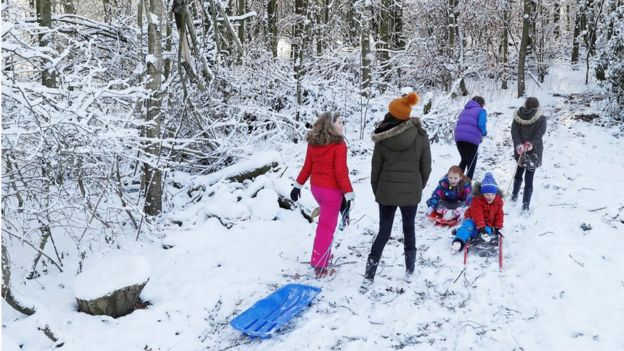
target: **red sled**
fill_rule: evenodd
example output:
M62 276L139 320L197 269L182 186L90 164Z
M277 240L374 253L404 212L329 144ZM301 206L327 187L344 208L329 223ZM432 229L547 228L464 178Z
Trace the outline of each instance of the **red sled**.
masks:
M435 211L434 210L431 214L427 215L428 218L433 221L435 225L446 227L446 226L451 227L455 226L459 223L459 219L447 220L443 219L442 215L439 213Z

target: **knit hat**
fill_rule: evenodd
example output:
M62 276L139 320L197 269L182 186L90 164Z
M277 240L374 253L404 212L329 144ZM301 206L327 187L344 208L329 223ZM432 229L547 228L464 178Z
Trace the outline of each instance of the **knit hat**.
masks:
M484 194L490 193L491 194L496 194L498 189L497 184L492 174L493 173L487 172L484 177L481 183L481 193Z
M413 105L415 105L419 102L420 98L414 91L399 98L395 99L391 101L388 108L391 115L397 119L401 120L405 120L409 119Z

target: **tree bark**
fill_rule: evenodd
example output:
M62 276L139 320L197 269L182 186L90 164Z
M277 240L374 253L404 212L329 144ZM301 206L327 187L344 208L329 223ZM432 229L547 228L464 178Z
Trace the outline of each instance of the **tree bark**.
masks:
M571 63L574 64L578 63L579 51L579 37L581 33L582 27L582 18L583 16L582 12L584 11L581 7L577 7L575 15L574 29L573 34L573 42L571 58Z
M393 0L393 8L392 8L394 23L394 27L392 37L393 35L393 47L396 49L404 49L405 45L405 39L403 33L403 0Z
M379 26L379 42L377 47L377 51L381 73L381 77L385 78L388 72L390 72L389 63L389 51L391 48L391 33L393 21L392 5L395 0L382 0L381 15L381 22Z
M448 56L452 58L454 55L455 42L456 34L457 20L455 16L455 8L457 4L455 0L448 0L447 15L448 39Z
M502 65L503 69L502 76L502 82L501 89L508 89L508 82L509 72L508 61L508 57L509 37L508 39L509 31L509 4L505 3L503 14L503 19L504 23L502 39Z
M37 0L37 19L40 26L45 27L52 28L52 5L51 0ZM42 85L43 85L49 88L53 88L56 87L56 75L52 68L44 68L42 71ZM39 37L40 46L45 47L49 46L53 43L51 42L52 34L50 33L48 34L40 34Z
M63 8L63 12L66 14L76 14L76 8L73 0L61 0L61 1Z
M35 313L35 309L31 307L27 307L18 302L14 295L12 294L11 285L11 274L10 261L8 256L8 252L6 248L5 242L3 239L1 243L2 267L2 284L1 293L7 304L19 312L26 315L31 315Z
M277 15L277 0L268 0L267 7L267 30L268 46L270 47L273 57L277 57L277 45L278 41L277 22L278 18Z
M527 54L527 50L529 38L529 34L531 13L531 0L524 0L524 9L523 18L522 37L519 51L518 66L518 97L524 96L526 90L525 83L525 63Z
M561 8L560 4L558 0L555 0L553 6L553 17L554 31L553 33L555 37L555 39L559 39L561 31L560 26L560 16Z
M245 35L246 31L246 22L245 20L241 20L240 22L239 20L238 34L239 40L242 46L243 45L244 45L246 41ZM238 12L239 16L246 14L247 9L247 5L246 0L238 0Z
M360 2L359 3L358 9L361 26L361 36L360 40L361 54L361 95L368 97L370 96L370 88L372 76L370 40L371 30L371 3L368 1Z
M294 76L296 83L296 92L297 102L296 121L299 121L300 115L299 108L302 103L302 75L305 38L304 34L307 10L305 0L296 0L295 5L296 23L293 30L293 36L291 48L294 67Z
M147 16L148 26L148 42L147 73L149 77L146 88L149 94L147 101L147 109L146 120L149 124L144 129L144 135L148 140L144 146L144 152L151 158L144 163L143 181L145 185L145 197L144 212L148 215L157 215L161 213L162 209L162 174L157 164L160 152L160 144L158 140L160 136L161 120L160 112L162 95L161 90L163 68L162 49L163 5L161 0L148 0Z

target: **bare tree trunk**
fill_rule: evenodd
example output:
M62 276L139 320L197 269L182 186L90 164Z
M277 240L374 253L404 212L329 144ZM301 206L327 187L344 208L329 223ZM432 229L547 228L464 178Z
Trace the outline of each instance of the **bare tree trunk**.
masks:
M62 6L63 6L63 10L65 14L76 14L76 8L73 0L61 0Z
M359 12L358 8L360 5L360 1L355 1L347 0L348 11L349 29L349 43L355 47L360 40L362 39L358 36L360 25L357 20L358 20Z
M379 41L377 47L377 52L382 80L390 72L389 63L389 51L391 48L391 33L393 21L392 4L394 0L382 0L382 4L380 16L381 20L379 27ZM383 91L382 87L379 88Z
M448 0L447 15L448 39L448 56L452 58L454 55L455 42L457 26L457 20L455 16L456 0Z
M502 48L502 65L503 69L502 76L502 82L501 89L508 89L509 68L508 65L508 57L509 37L508 39L509 31L509 4L505 2L503 14L503 19L504 23L503 25Z
M579 37L581 33L582 27L582 23L583 11L584 11L581 7L577 7L575 15L575 21L573 35L573 44L571 58L571 63L574 64L578 63L579 51Z
M51 0L37 0L37 16L38 22L40 26L45 27L52 28L52 5ZM52 68L44 68L42 72L42 84L47 87L50 88L56 87L56 75ZM40 47L46 47L51 45L52 34L40 34L39 37Z
M3 239L1 243L2 267L2 286L1 290L2 298L4 298L8 305L9 305L16 310L26 315L31 315L35 313L34 308L24 306L16 300L12 293L11 288L11 271L10 262L3 235Z
M555 2L554 0L553 11L553 15L554 33L555 39L559 39L561 31L560 26L560 17L561 7L559 1L560 0L556 0Z
M246 22L245 20L241 20L239 21L238 34L239 40L241 43L241 45L244 45L246 41L245 35L246 31ZM247 5L246 0L238 0L238 12L239 16L246 14L247 9Z
M393 14L394 23L393 36L393 47L397 49L403 49L405 46L405 41L403 33L403 0L393 0L392 10Z
M524 9L523 18L522 37L519 51L518 66L518 97L524 96L526 90L525 83L525 63L527 54L527 50L529 38L529 34L531 13L531 0L524 0Z
M296 121L299 121L300 115L299 108L302 102L302 86L301 84L302 76L304 49L305 40L304 36L307 8L304 0L295 0L295 13L297 17L293 32L294 36L291 47L294 66L294 77L296 81L297 110L296 115Z
M372 77L372 66L370 42L371 30L371 12L372 10L370 1L358 1L358 9L361 28L361 37L360 41L361 51L361 94L366 97L370 97L371 94L370 89Z
M278 18L277 9L277 0L268 0L267 9L267 32L268 44L274 57L277 57L277 45L278 41L277 22Z
M162 189L161 182L162 175L157 163L160 152L160 143L157 141L160 137L161 117L160 112L162 95L161 90L163 68L162 47L163 7L162 0L148 0L147 18L148 24L148 44L147 71L149 79L145 87L149 93L149 97L147 100L147 108L146 121L150 124L144 128L144 135L148 140L144 147L144 152L151 158L144 163L144 170L143 179L145 186L145 197L144 212L148 215L157 215L161 213L162 209Z
M166 28L166 32L165 47L164 49L167 54L164 60L164 81L168 80L171 72L172 56L173 41L172 38L172 25L171 20L172 14L167 15Z

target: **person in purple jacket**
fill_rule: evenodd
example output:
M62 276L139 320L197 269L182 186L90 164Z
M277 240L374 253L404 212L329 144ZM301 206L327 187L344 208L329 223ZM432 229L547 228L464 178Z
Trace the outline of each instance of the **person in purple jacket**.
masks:
M461 161L458 166L464 171L468 178L472 180L476 166L478 149L483 137L487 135L486 125L487 123L487 115L486 111L483 107L485 104L484 98L480 96L475 96L466 104L464 109L460 114L454 132L456 144L461 157Z

